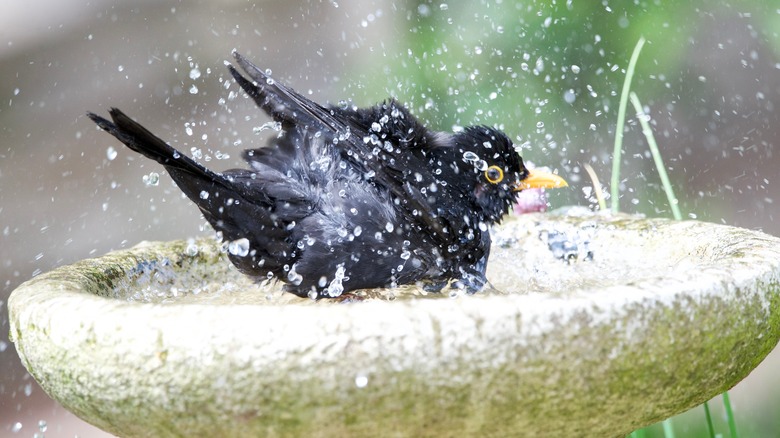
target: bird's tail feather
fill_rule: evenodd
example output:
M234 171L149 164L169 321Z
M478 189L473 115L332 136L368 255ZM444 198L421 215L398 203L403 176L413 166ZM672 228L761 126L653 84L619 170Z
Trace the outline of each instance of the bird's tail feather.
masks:
M117 108L111 108L109 112L113 122L88 111L87 116L91 119L101 128L115 137L131 149L169 168L180 170L210 180L219 179L219 175L204 167L166 143L141 125L133 120Z
M224 240L230 241L242 238L250 239L254 251L251 257L230 256L234 263L243 272L249 275L265 275L269 271L282 270L271 262L290 249L285 239L289 232L278 224L270 209L272 202L265 193L249 183L254 181L251 171L235 170L218 173L211 171L169 145L116 108L111 108L111 121L91 113L87 114L99 127L111 134L131 149L165 166L169 174L186 196L196 204L215 230L222 232ZM268 258L269 262L264 265L263 258Z

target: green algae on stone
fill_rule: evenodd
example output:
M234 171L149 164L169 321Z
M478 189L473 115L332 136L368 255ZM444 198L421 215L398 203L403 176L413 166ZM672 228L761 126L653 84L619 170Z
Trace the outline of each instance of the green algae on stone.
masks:
M231 266L217 243L211 240L148 243L58 269L30 280L14 292L9 301L11 336L27 369L50 395L84 420L120 436L372 436L535 435L620 436L697 405L737 384L772 350L780 337L780 239L756 232L712 224L569 212L523 216L496 229L488 277L495 289L472 296L424 293L415 287L357 293L363 301L344 303L328 300L313 301L281 293L279 284L255 285Z

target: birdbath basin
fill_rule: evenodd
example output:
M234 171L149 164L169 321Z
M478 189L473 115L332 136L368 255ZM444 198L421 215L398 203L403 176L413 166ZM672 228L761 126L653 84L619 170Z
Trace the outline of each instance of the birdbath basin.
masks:
M281 293L278 285L254 285L230 266L218 244L210 240L145 243L36 276L15 290L9 300L10 335L26 368L49 395L86 421L119 436L517 436L621 436L702 403L738 383L774 348L780 335L780 239L757 232L707 223L596 214L573 209L549 214L532 214L509 220L496 229L488 276L494 288L475 295L427 294L414 287L358 293L349 300L309 300Z

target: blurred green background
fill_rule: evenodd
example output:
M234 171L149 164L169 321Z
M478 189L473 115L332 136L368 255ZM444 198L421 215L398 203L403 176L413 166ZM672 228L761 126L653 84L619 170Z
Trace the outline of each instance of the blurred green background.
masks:
M0 347L0 435L28 436L38 431L42 419L50 436L98 436L102 433L71 416L47 397L25 372L8 337L5 303L10 292L24 280L57 266L148 240L167 240L211 233L195 210L166 176L157 186L144 184L143 177L162 168L125 150L93 126L83 114L116 105L185 152L200 147L216 170L240 166L240 150L265 141L252 130L266 120L228 79L223 63L235 48L291 86L319 101L349 100L363 107L396 96L432 127L444 130L475 124L498 125L525 148L525 159L556 169L572 183L570 189L551 192L552 206L571 204L596 206L591 184L582 164L592 165L608 192L618 100L629 58L640 35L647 39L632 84L647 110L685 217L780 233L780 200L774 199L780 174L780 112L780 5L769 1L514 1L504 0L461 2L393 1L154 1L95 0L90 2L33 0L0 4ZM623 211L670 217L670 211L634 113L630 110L623 155L620 205ZM731 394L741 436L776 436L780 433L779 356L777 350ZM703 410L698 408L673 420L677 436L700 436L705 432ZM718 432L729 437L719 402L712 405ZM110 160L109 147L119 154Z

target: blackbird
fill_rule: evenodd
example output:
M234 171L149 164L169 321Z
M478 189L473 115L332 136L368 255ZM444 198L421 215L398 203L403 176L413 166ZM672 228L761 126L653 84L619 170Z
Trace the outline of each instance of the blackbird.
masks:
M242 153L250 168L214 172L183 154L114 107L109 111L112 121L88 112L92 121L131 149L163 165L179 188L193 201L226 244L229 259L239 271L259 281L275 278L285 282L285 290L305 298L337 297L351 290L420 283L429 290L439 290L453 280L452 286L475 292L487 285L485 274L491 243L489 228L507 214L521 189L563 187L568 184L557 175L528 171L511 140L503 132L487 126L471 126L453 134L428 130L402 105L393 99L369 108L321 106L275 80L237 52L234 59L248 77L226 63L236 82L282 129L266 146Z

